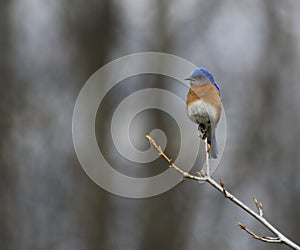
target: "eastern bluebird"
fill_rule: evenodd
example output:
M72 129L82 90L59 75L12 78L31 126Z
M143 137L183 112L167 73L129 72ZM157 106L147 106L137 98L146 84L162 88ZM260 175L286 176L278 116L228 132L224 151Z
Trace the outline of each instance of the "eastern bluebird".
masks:
M194 70L189 78L185 79L190 81L190 88L187 97L186 105L187 113L190 119L198 125L198 129L202 134L202 140L207 138L209 158L217 158L218 152L216 139L215 134L215 130L219 120L221 113L221 106L220 89L215 81L213 76L210 72L203 68L199 68Z

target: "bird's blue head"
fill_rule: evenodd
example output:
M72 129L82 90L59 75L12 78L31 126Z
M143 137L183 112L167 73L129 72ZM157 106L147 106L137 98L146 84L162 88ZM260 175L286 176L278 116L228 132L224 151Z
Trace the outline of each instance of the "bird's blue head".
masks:
M219 93L220 93L220 89L213 76L209 71L204 68L198 68L194 70L189 78L185 79L191 81L191 84L201 84L205 83L210 82L215 86Z

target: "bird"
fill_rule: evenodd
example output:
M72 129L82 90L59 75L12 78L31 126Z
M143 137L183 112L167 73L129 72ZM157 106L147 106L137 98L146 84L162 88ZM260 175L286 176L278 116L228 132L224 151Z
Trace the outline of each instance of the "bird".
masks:
M216 82L214 78L213 74L204 68L196 68L186 80L190 80L190 87L187 95L186 106L187 115L192 121L198 125L198 129L201 133L200 138L207 141L207 153L209 154L209 158L213 158L216 159L218 154L216 135L215 131L221 115L222 110L221 97L221 93L220 88Z

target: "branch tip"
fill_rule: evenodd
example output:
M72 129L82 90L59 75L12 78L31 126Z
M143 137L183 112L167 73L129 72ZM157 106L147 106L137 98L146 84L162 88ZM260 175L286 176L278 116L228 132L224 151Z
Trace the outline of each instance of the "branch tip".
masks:
M253 200L256 206L258 203L258 202L255 196L254 195Z
M240 227L240 228L244 230L246 227L246 226L239 222L237 222L236 225Z
M223 182L222 178L220 178L219 182L222 188L224 189L225 187L224 180Z
M227 192L225 188L225 184L223 180L222 179L221 177L219 181L221 188L222 186L222 191L225 197L227 197Z
M263 216L263 207L262 202L257 202L259 201L255 198L257 197L253 197L253 200L258 211L260 216Z

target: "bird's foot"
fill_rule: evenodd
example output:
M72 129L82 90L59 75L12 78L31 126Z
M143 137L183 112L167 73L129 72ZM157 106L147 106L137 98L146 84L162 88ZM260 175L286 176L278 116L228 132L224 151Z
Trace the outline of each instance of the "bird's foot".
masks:
M200 139L205 140L207 136L207 133L206 132L202 133L203 132L197 134L197 135Z
M205 126L203 124L199 124L198 129L201 133L202 134L198 134L198 138L199 137L204 140L207 138L207 129L205 129Z
M204 132L205 128L204 124L200 123L198 126L198 130L202 132L203 130Z

